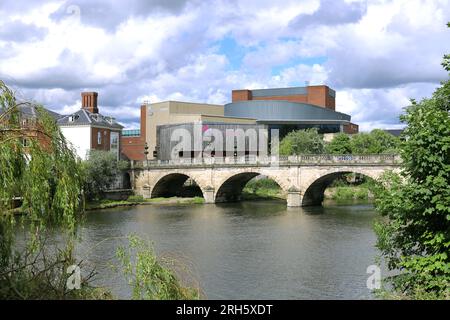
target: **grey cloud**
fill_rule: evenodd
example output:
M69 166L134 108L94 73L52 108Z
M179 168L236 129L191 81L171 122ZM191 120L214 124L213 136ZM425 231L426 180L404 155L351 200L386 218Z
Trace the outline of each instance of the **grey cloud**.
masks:
M33 9L42 5L42 1L19 0L18 0L2 0L0 3L0 13L10 14L15 13L22 13L27 12Z
M10 75L0 74L0 78L8 78L12 84L21 86L21 87L34 89L41 88L51 89L60 88L68 90L73 89L77 89L85 87L101 87L111 82L111 80L105 79L95 79L89 73L88 69L83 68L85 64L81 55L72 52L66 49L62 52L58 58L58 65L40 70L36 72L31 72L25 76L21 77Z
M72 10L72 8L79 8L80 19L83 24L90 25L103 28L109 31L114 31L117 26L132 16L143 17L153 14L164 12L175 14L179 13L185 6L189 0L153 0L149 1L141 0L119 1L97 0L98 1L82 0L75 0L71 1L65 1L56 12L51 15L52 20L59 21L77 13Z
M0 27L0 40L7 41L17 42L32 41L39 40L45 37L48 32L46 28L39 27L35 25L31 24L27 24L17 20L13 20L15 21L7 22Z
M449 35L444 32L431 35L425 33L421 35L417 34L410 38L403 38L403 43L387 45L381 51L378 47L377 53L372 53L370 47L350 35L343 35L339 40L340 46L329 51L325 66L329 73L329 81L337 88L382 88L392 87L404 84L425 82L432 83L437 83L448 78L447 74L440 64L443 56L448 51Z
M367 8L365 3L347 3L343 0L321 0L318 10L311 14L302 14L293 19L290 23L290 26L294 28L302 28L319 25L335 25L358 22L365 13Z
M388 125L400 124L399 116L403 112L403 108L407 107L410 103L406 99L413 99L420 100L426 97L430 97L438 85L427 83L415 83L392 89L379 89L361 90L355 89L351 91L360 108L354 111L352 115L352 121L361 122L373 122L382 123Z

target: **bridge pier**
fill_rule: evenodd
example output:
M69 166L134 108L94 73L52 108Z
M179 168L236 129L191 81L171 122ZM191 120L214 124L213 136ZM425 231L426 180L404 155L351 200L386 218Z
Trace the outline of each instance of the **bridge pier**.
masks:
M302 206L302 196L300 191L288 191L287 196L287 206L290 207L298 207Z
M204 203L211 204L215 203L215 194L214 189L205 189L207 190L203 190Z

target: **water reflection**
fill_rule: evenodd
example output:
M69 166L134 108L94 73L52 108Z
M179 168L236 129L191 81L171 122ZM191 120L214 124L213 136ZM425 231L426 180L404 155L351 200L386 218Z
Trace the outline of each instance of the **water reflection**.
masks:
M121 243L126 235L133 233L152 240L159 254L177 256L192 268L208 298L215 299L366 299L372 297L366 286L366 267L373 263L376 252L374 247L375 239L372 228L375 213L370 205L339 205L329 204L325 207L297 208L286 208L284 201L256 201L211 205L155 205L121 209L107 210L89 213L86 222L81 231L82 240L78 253L98 268L97 283L111 286L116 295L123 298L129 298L129 290L119 274L113 272L107 265L113 260L116 247Z

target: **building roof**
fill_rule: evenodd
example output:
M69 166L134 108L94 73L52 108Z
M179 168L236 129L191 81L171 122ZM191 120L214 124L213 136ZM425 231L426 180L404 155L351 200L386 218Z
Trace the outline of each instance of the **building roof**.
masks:
M291 122L302 121L351 121L350 115L335 111L311 104L285 101L283 100L246 100L244 101L233 102L225 105L225 116L230 117L238 117L251 118L255 119L259 122L274 122L287 121Z
M114 129L121 129L124 127L118 123L114 117L104 116L99 113L93 113L85 109L81 109L76 112L70 115L63 116L56 121L59 126L73 126L88 125L104 127Z
M391 134L396 137L399 137L402 133L405 130L403 129L384 129L386 130L382 130L384 131Z
M17 106L22 117L27 118L35 118L39 115L38 114L37 108L40 107L52 117L56 120L62 117L63 116L59 114L43 107L38 105L32 104L21 104ZM1 114L3 112L1 111L0 111Z

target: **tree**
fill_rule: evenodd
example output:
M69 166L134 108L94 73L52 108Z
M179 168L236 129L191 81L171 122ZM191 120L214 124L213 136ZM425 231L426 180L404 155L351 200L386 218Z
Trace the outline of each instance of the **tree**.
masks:
M79 164L73 152L68 146L54 119L42 106L17 101L14 92L0 80L0 234L0 298L24 298L43 294L42 278L48 277L53 279L64 274L60 272L54 273L55 269L64 270L64 266L73 263L72 242L68 241L67 246L51 259L43 253L41 240L45 237L49 228L56 228L71 239L81 212L81 194L82 178ZM14 246L15 240L14 228L17 222L27 226L26 245L19 248ZM14 199L22 199L23 219L15 219L14 215L15 203ZM37 114L37 118L28 118L21 110L34 108ZM61 286L53 291L64 292L65 287ZM47 264L48 260L52 261L50 268Z
M375 154L384 153L397 153L400 143L400 139L385 131L380 129L375 129L370 132L370 134L374 143L373 147L371 149Z
M398 270L398 274L387 279L393 286L394 292L414 298L450 298L450 138L450 81L446 80L433 94L431 98L419 101L411 100L411 104L401 117L401 121L407 124L404 134L406 140L401 144L402 170L401 175L391 173L386 175L376 189L376 208L384 218L376 224L375 228L378 238L377 245L391 270ZM450 56L446 55L442 66L450 72Z
M287 155L310 154L319 154L323 153L324 149L324 143L321 135L318 134L318 131L315 127L310 129L294 131L289 133L284 137L280 143L279 151L281 155Z
M83 164L85 178L84 183L85 194L87 199L92 200L100 198L104 192L110 188L117 178L117 177L120 172L120 168L121 162L118 161L116 155L108 151L96 150L91 150L89 153L89 158Z
M344 133L337 133L330 142L326 144L325 149L327 153L332 154L350 154L352 153L351 144L351 140L350 136Z

